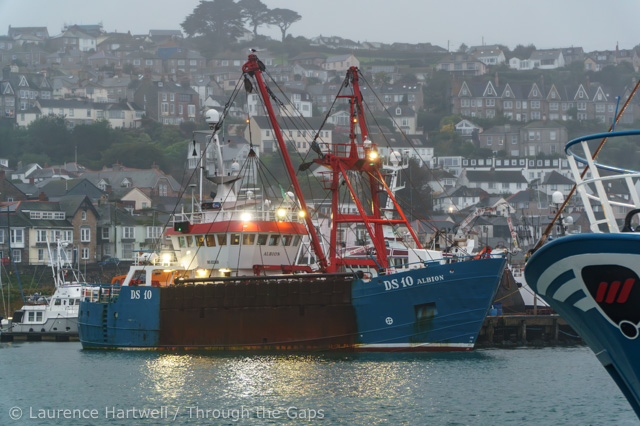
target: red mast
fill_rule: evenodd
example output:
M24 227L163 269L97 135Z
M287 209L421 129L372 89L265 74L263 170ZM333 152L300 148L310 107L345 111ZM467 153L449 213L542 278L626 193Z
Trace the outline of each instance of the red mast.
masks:
M362 94L360 90L358 69L352 66L347 73L347 81L352 86L353 94L337 96L348 99L350 107L350 142L346 144L332 144L325 147L323 156L312 161L330 169L325 180L326 187L332 191L332 221L330 243L329 262L325 257L321 248L318 237L307 208L270 101L268 91L262 77L264 66L253 53L243 68L244 72L255 77L260 92L282 154L296 194L305 213L305 218L310 235L313 249L323 272L338 272L345 266L368 266L376 268L385 268L389 266L383 227L401 224L406 225L419 249L421 247L406 218L386 184L380 172L380 161L376 145L369 140L364 114ZM371 253L371 258L346 258L338 254L338 227L342 224L364 224L376 253ZM349 178L347 171L361 172L366 174L371 198L368 205L370 214L365 208ZM340 212L339 203L341 177L358 211L358 215ZM380 195L386 191L403 219L388 219L381 216L381 204Z
M257 83L275 135L289 175L293 185L295 193L299 201L310 236L313 250L318 260L319 266L323 272L328 272L328 265L319 241L314 225L310 216L292 164L281 131L280 127L276 119L267 89L262 77L262 73L264 69L264 65L258 60L257 55L249 55L248 62L243 65L243 72L254 76Z
M349 145L339 144L331 144L330 153L313 161L330 169L329 188L332 192L332 210L333 214L330 249L329 271L334 272L344 265L365 265L380 268L385 268L389 266L383 227L398 224L406 224L419 249L421 247L406 218L386 184L380 172L380 161L376 145L369 140L364 114L363 97L360 89L358 68L352 66L347 73L347 82L352 86L353 94L349 95L342 95L337 97L348 99L350 107L350 141ZM360 223L364 225L375 249L375 258L365 259L351 259L338 256L337 249L338 244L337 235L338 224L355 224ZM347 171L356 171L365 173L368 178L370 197L370 213L366 212L361 200L357 195L349 178ZM343 214L339 208L339 188L340 178L342 178L351 195L359 214ZM391 199L403 219L399 220L381 218L381 206L380 193L386 192ZM358 141L357 129L362 141Z

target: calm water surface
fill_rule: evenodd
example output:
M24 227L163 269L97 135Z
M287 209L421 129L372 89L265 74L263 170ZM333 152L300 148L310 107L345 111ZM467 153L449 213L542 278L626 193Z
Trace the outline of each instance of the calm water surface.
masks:
M283 355L129 352L105 352L83 351L79 343L17 342L0 344L0 425L23 424L105 424L118 425L157 424L359 424L490 425L634 425L639 423L630 406L587 347L503 350L485 350L460 354L311 354Z

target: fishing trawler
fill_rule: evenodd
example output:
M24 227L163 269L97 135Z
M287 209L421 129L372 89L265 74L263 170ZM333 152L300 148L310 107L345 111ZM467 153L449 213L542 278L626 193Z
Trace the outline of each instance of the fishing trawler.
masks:
M640 342L639 336L640 320L640 234L636 217L640 210L640 200L636 186L640 172L600 164L594 161L588 142L594 140L614 140L618 138L638 138L640 130L602 133L583 137L568 142L566 152L581 200L590 223L590 233L563 236L540 247L530 258L525 268L526 282L579 333L617 384L640 418ZM616 196L608 189L617 183L628 192L626 197ZM615 213L621 209L627 210L623 228L618 224ZM584 179L578 164L588 167L592 177Z
M278 202L256 196L253 184L250 191L241 189L242 166L209 178L219 186L213 200L202 202L199 210L177 218L166 234L172 244L172 250L150 256L143 263L133 266L121 284L84 291L80 305L79 324L80 339L84 349L256 350L441 351L472 350L499 284L506 262L505 256L443 256L443 252L423 249L380 170L381 161L366 124L359 70L353 66L347 73L342 88L351 92L337 95L348 103L351 116L349 144L324 143L319 130L309 147L318 157L300 166L300 172L315 164L326 168L321 180L331 199L329 235L321 234L303 195L270 99L278 99L265 82L266 66L252 53L242 69L244 86L250 93L257 89L266 110L293 191ZM343 237L355 225L367 232L358 254L345 247ZM404 229L412 237L404 252L391 246L389 229ZM210 121L213 142L222 124ZM383 195L395 213L383 215ZM354 209L340 209L345 198L355 205ZM247 163L255 162L256 153L251 149ZM314 264L295 262L301 258L314 260Z
M27 299L26 304L12 314L11 318L3 319L0 326L0 340L5 341L12 341L16 339L39 340L53 340L62 341L78 338L78 311L82 288L86 287L77 270L72 267L66 243L58 241L55 252L47 243L48 252L54 280L55 288L53 295L46 297L36 293Z

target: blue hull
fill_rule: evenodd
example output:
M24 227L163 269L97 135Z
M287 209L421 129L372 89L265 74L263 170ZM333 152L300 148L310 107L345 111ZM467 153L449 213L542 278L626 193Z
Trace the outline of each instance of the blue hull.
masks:
M528 284L537 293L576 330L592 350L620 388L636 412L640 417L640 342L638 330L640 320L640 234L628 233L606 234L586 234L567 236L549 243L536 252L529 260L525 269L525 277Z
M281 276L260 281L236 280L232 282L164 287L122 287L118 298L96 302L82 301L80 306L79 327L80 339L84 349L308 350L405 351L456 351L472 349L497 290L506 262L505 258L492 258L443 265L433 264L427 267L379 277L367 282L350 276L339 279L323 276Z

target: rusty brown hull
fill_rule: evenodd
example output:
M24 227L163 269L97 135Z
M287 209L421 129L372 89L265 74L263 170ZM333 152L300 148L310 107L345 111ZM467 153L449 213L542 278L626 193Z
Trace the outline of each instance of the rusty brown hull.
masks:
M159 346L168 348L247 349L261 348L310 350L346 348L354 345L357 333L356 317L352 301L351 278L336 277L321 280L305 281L298 280L284 281L248 281L166 287L161 289Z

